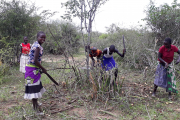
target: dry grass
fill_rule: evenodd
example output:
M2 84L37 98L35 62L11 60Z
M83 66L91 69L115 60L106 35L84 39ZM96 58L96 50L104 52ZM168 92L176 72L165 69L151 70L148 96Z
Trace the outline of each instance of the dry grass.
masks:
M117 120L121 119L128 120L134 119L136 120L159 119L180 119L179 110L179 95L173 95L172 101L168 101L168 95L164 89L158 89L157 98L152 98L151 94L153 87L153 78L152 74L147 74L147 78L145 79L142 71L122 68L124 66L119 66L118 83L118 89L113 96L108 97L108 94L97 88L97 97L92 100L93 86L90 82L85 80L85 71L81 70L79 72L75 72L71 69L67 70L60 69L60 70L49 71L53 78L55 78L60 84L60 86L55 87L51 81L44 75L42 75L42 82L47 91L39 101L43 103L42 108L45 114L43 117L34 115L32 108L31 101L23 99L24 91L24 86L23 75L17 71L17 67L12 68L11 75L6 76L7 82L3 83L0 87L1 96L0 97L0 119L11 119L15 120L24 119L30 120L39 119L47 120L54 119L63 119L67 120L72 119L74 120L79 119L84 119L105 120L103 119L112 120L112 119ZM62 64L57 64L60 62L55 62L51 63L47 62L43 62L43 65L50 68L61 67ZM81 63L76 69L81 65L83 66L83 59L76 59ZM65 81L66 85L61 84ZM18 77L13 77L18 74ZM124 82L122 82L124 78Z

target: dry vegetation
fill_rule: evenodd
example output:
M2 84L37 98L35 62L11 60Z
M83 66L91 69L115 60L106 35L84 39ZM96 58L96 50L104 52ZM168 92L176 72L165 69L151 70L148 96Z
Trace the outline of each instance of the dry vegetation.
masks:
M24 119L28 120L41 119L46 120L57 119L55 120L62 119L68 120L72 119L105 120L110 120L114 119L117 120L122 119L129 120L133 119L138 120L155 119L180 119L179 111L180 113L179 104L179 95L173 95L172 101L168 101L168 96L164 89L158 89L157 98L152 98L151 93L153 89L154 70L147 68L148 73L141 70L133 69L129 69L128 65L119 64L118 85L113 95L108 89L99 89L97 84L95 84L96 88L95 90L91 80L86 81L86 69L79 69L85 66L85 58L83 52L80 54L74 56L76 57L68 57L48 55L44 56L43 63L47 70L50 69L54 69L56 70L51 70L47 71L52 75L52 77L60 83L60 86L56 86L42 73L42 82L47 91L40 100L45 116L36 116L33 112L31 101L23 99L24 91L24 82L23 74L18 71L18 66L14 66L4 78L5 80L0 87L0 119L11 119L15 120ZM90 72L95 83L97 83L98 68L97 68ZM54 68L64 68L73 68L71 69L56 69Z
M54 13L45 12L41 15L37 15L40 19L33 19L37 17L29 18L36 21L29 22L27 19L23 24L20 19L26 17L26 9L22 9L25 14L16 14L21 6L17 6L21 1L7 3L2 1L2 8L4 13L1 22L1 58L5 62L0 64L0 120L62 120L82 120L80 119L89 120L157 120L172 119L176 120L180 119L180 103L179 94L173 94L171 102L168 99L168 95L164 89L158 88L156 99L151 97L153 88L154 76L157 60L157 52L165 37L171 37L173 40L173 44L179 47L179 9L179 5L176 0L175 0L171 7L165 4L163 6L156 8L152 2L152 0L147 11L147 18L143 19L147 21L149 28L135 29L123 29L117 25L113 24L107 28L107 34L96 32L80 34L80 30L78 26L72 25L74 23L54 21L51 23L44 22L48 14L53 15ZM39 101L42 103L42 109L45 115L43 116L38 116L34 114L32 104L30 100L24 100L24 86L25 82L23 74L19 72L19 64L16 63L18 55L18 47L21 42L19 38L27 34L29 35L30 42L35 41L35 35L37 30L46 31L47 39L43 46L45 55L43 57L42 65L47 69L49 74L61 85L55 86L46 75L42 74L42 83L47 91ZM116 53L114 57L118 65L118 73L117 86L113 89L109 84L112 74L103 72L99 66L90 69L90 79L87 79L87 73L86 58L87 54L84 53L84 45L91 43L91 46L94 46L101 50L113 44L122 53L123 44L122 43L122 35L125 35L126 53L124 58L119 57ZM180 74L179 65L174 66L176 70L177 88L179 92L179 84ZM103 75L104 79L100 86L98 81L101 79L101 75ZM36 12L36 6L30 6L33 8L29 11ZM8 20L4 21L5 17L12 19L12 23ZM28 29L23 26L32 26L31 23L36 24ZM12 31L15 31L20 29L19 34L15 32L12 35ZM8 40L12 40L12 44L9 44ZM17 18L21 23L17 24ZM5 32L10 31L8 34ZM70 8L75 8L74 6Z

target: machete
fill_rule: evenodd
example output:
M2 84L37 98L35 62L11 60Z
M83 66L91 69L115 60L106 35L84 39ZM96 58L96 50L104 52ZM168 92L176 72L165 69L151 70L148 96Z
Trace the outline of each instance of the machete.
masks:
M59 86L59 84L47 73L45 73L50 79L52 82Z
M47 73L45 73L49 78L52 82L59 86L59 84ZM41 74L44 72L40 71L40 75Z
M123 36L123 43L124 49L126 49L125 46L124 35ZM125 50L125 52L126 52L126 51Z
M124 34L123 37L123 44L125 50L125 45L124 38Z
M59 69L73 69L71 68L55 68L53 69L49 69L45 71L47 71Z

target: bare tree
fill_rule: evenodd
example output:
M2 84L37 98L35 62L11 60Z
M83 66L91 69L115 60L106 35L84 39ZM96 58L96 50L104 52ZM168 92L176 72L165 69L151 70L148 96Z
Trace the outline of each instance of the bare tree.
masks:
M91 36L92 30L92 23L95 17L97 10L101 5L105 4L107 0L69 0L65 3L62 3L63 7L66 7L67 10L65 15L60 17L63 17L61 18L72 20L72 17L78 17L81 21L81 32L82 34L84 47L90 45ZM87 79L89 79L89 49L87 52L87 55L85 51L87 66ZM88 35L88 39L86 41L84 38L84 34L86 31Z

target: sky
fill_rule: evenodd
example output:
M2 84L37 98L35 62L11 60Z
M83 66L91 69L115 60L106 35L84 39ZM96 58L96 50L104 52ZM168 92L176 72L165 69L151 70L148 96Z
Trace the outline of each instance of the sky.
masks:
M106 27L108 27L113 23L117 25L121 28L139 28L140 24L141 25L145 26L145 21L144 23L141 19L145 18L146 16L145 12L144 11L146 10L150 0L110 0L100 7L100 8L97 12L95 19L93 23L93 27L92 29L93 31L106 32ZM63 8L61 7L61 3L68 1L66 0L30 0L31 2L35 2L35 5L39 7L43 7L39 10L43 10L46 9L53 11L52 12L56 11L59 12L50 19L54 20L58 19L63 20L59 17L62 16L65 12L65 8ZM165 3L169 4L169 5L174 1L172 0L151 0L154 1L157 6L161 5ZM73 18L73 22L78 25L80 24L80 20L76 18ZM177 1L180 2L180 0Z

